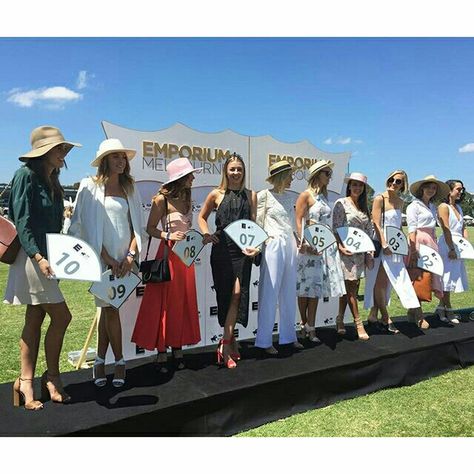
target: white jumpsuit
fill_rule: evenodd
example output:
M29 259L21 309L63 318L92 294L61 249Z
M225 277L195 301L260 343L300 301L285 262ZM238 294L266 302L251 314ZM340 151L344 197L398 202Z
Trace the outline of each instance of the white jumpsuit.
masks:
M289 344L297 341L295 330L296 310L296 267L297 249L293 226L295 219L295 205L298 194L288 191L278 194L268 190L258 192L257 199L257 221L265 230L270 237L265 246L260 271L259 285L258 326L255 347L268 348L272 345L272 335L275 322L277 305L279 305L280 320L279 325L279 344Z

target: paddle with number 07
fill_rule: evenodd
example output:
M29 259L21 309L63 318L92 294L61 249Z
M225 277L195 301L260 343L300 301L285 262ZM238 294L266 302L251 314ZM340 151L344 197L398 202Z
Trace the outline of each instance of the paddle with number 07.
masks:
M263 228L251 220L243 219L232 222L223 230L235 243L241 250L245 250L247 248L257 248L268 239L268 235Z

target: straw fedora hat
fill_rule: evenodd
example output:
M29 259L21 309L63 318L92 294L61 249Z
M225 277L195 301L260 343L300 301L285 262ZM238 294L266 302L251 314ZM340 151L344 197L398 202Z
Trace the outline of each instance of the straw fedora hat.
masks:
M65 144L69 146L68 153L74 146L81 147L81 144L66 141L59 128L51 126L45 125L35 128L31 133L30 140L32 149L28 152L19 157L19 161L25 162L30 159L42 157L49 151L57 145L61 144Z
M136 156L136 150L128 149L125 148L119 139L112 138L102 141L96 154L96 158L91 162L91 166L95 167L99 166L102 159L109 154L118 152L125 153L129 161Z
M435 194L434 199L442 199L447 197L450 192L449 186L445 183L439 180L433 175L429 175L421 180L414 182L410 187L410 191L415 197L419 190L422 185L426 183L435 183L438 187L436 195Z
M179 179L191 173L200 171L204 168L194 168L188 158L178 158L170 162L167 166L168 179L169 180L162 185L166 185Z
M308 173L307 181L310 182L313 177L320 171L325 168L333 168L335 164L335 163L329 160L320 160L315 163L309 168Z
M268 172L269 174L267 178L266 177L266 181L268 181L273 177L278 174L285 171L292 170L293 170L293 168L291 164L286 160L280 160L273 164L268 168Z

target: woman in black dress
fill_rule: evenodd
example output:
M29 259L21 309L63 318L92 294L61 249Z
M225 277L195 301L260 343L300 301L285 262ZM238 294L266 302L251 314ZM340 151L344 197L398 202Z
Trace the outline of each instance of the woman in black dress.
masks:
M229 368L235 368L240 356L234 334L235 324L240 323L246 328L248 321L249 288L252 259L259 251L255 249L247 249L243 251L222 231L226 226L239 219L248 219L255 220L256 214L256 193L245 188L245 165L240 155L234 153L226 161L223 167L221 184L208 195L198 218L200 228L204 235L204 244L212 243L211 264L215 290L217 295L218 313L219 324L224 328L224 335L219 344L217 351L218 362L222 362ZM207 222L209 215L216 209L216 230L215 234L210 234Z

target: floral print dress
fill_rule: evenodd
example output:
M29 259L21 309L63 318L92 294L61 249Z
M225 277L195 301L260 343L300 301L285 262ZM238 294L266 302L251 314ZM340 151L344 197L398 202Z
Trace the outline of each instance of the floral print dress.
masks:
M341 265L341 260L336 243L322 252L322 255L298 254L297 283L297 293L299 297L317 298L332 297L338 297L346 294L345 290L344 277ZM313 194L312 196L315 202L308 210L307 219L311 224L318 223L330 226L331 214L331 209L326 197L322 194L317 195Z
M361 229L370 236L373 234L373 226L368 215L355 207L349 196L336 200L333 211L333 227L335 234L338 227L345 227L349 226ZM345 280L357 280L364 277L365 265L365 253L358 253L351 256L346 256L341 254L342 267Z

